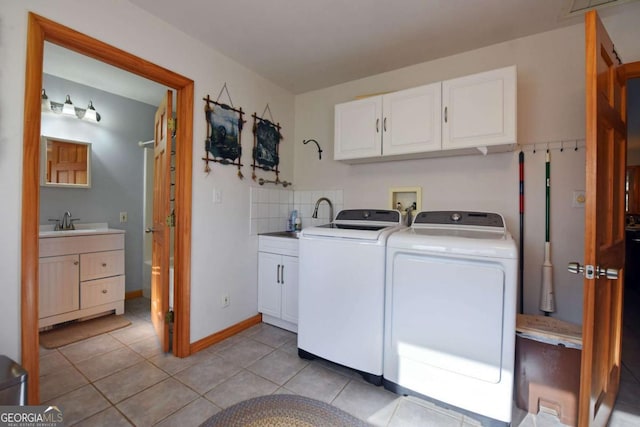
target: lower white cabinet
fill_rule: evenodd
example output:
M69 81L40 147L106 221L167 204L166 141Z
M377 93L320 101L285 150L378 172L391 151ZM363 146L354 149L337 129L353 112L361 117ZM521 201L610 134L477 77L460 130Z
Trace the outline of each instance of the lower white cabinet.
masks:
M271 324L297 333L298 311L298 240L293 238L287 238L264 236L259 236L258 271L258 310L263 316L263 322Z
M116 314L124 314L125 277L124 272L124 232L118 230L105 234L85 235L58 237L40 237L39 273L39 327L44 327L68 321L115 311Z

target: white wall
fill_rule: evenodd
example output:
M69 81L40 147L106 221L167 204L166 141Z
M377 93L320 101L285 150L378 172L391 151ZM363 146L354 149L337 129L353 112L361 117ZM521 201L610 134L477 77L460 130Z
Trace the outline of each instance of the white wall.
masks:
M459 209L495 211L503 214L514 237L519 238L518 169L518 152L501 154L454 157L353 165L333 161L333 106L361 95L392 91L515 64L518 72L518 143L536 144L537 152L533 154L533 145L525 146L525 313L537 313L544 243L544 152L547 142L566 141L563 152L559 143L552 144L552 195L551 236L557 309L556 317L577 323L582 321L582 279L566 272L567 262L583 259L584 209L571 207L573 190L584 190L585 164L584 148L574 151L575 140L584 146L584 29L580 25L515 40L385 73L296 96L295 150L295 189L336 188L344 189L344 208L371 207L387 207L389 188L399 186L422 186L422 210ZM639 5L626 15L604 21L620 53L627 60L640 59L640 26L640 9ZM320 162L313 147L302 146L301 140L316 138L325 150Z
M249 237L250 186L258 186L251 181L250 155L253 142L251 113L261 114L268 102L274 119L281 124L284 138L280 147L282 180L292 180L294 99L293 95L140 9L125 1L113 0L90 2L75 0L61 0L54 2L28 0L19 2L3 2L0 12L0 161L0 197L4 203L3 220L6 225L0 250L1 289L0 312L2 353L20 361L20 241L21 219L23 108L26 50L27 12L32 11L195 80L193 161L192 248L191 342L195 341L256 314L257 310L257 237ZM247 122L242 135L244 180L238 179L235 167L213 164L210 175L204 175L203 153L206 129L201 98L208 94L215 98L226 81L235 106L243 108ZM231 305L223 310L219 305L220 295L226 292L231 296ZM214 187L222 191L222 204L212 204L212 192Z

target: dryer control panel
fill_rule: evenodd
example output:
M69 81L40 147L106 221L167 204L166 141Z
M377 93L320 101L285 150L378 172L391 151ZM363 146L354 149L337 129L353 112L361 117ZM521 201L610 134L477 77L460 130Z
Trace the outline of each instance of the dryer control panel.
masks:
M424 224L457 225L469 226L490 227L504 228L504 221L502 216L496 213L459 211L423 211L418 214L414 220L414 224Z

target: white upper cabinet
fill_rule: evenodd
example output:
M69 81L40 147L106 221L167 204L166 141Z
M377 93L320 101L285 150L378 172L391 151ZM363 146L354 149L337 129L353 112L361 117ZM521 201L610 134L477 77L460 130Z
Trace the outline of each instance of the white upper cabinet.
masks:
M335 114L334 160L343 160L374 157L382 155L382 134L381 130L382 100L381 95L336 105Z
M368 159L380 160L381 156L394 156L440 150L441 118L441 83L437 83L340 104L335 106L335 141L334 160Z
M442 132L442 150L476 147L483 147L516 143L516 66L508 67L454 79L442 82L443 125Z
M335 116L334 159L352 163L358 163L463 154L505 151L512 150L516 143L516 67L512 66L472 75L335 105Z
M383 95L383 115L382 122L383 134L382 143L382 155L399 155L432 151L441 149L441 83L436 83Z

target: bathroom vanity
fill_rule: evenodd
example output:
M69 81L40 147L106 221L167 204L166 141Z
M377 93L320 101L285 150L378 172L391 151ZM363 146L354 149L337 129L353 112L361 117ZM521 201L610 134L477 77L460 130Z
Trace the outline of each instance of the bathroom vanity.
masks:
M54 231L41 228L39 236L39 327L41 328L64 322L114 312L119 315L124 313L125 278L124 271L124 245L125 231L108 228L106 224L77 225L77 230Z

